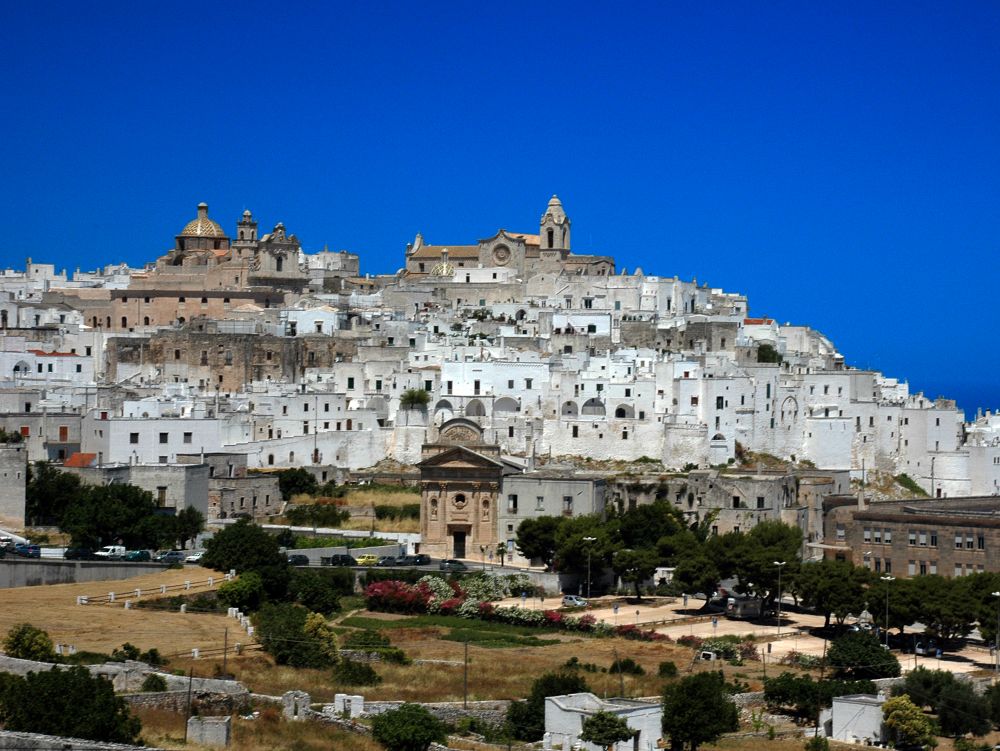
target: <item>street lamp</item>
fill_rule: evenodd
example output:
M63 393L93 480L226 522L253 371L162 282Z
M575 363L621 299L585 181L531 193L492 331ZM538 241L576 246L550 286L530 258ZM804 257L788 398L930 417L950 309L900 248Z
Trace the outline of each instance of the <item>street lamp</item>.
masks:
M785 561L773 561L778 570L778 581L777 604L777 635L780 639L781 615L781 573L782 569L786 563Z
M583 542L588 543L587 548L587 597L589 600L591 593L591 548L590 543L596 541L596 538L591 536L582 537Z
M1000 600L998 600L997 631L995 637L995 655L996 659L995 666L995 674L1000 675ZM996 591L991 594L996 597L1000 598L1000 591Z
M889 583L895 580L895 576L888 575L880 577L881 581L886 582L885 601L885 642L887 649L889 642Z

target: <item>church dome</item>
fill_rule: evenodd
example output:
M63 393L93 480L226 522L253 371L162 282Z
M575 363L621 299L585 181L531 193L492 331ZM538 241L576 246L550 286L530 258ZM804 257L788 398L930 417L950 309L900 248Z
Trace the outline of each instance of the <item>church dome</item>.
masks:
M179 236L196 237L224 238L225 234L221 226L217 223L209 218L207 213L208 205L203 202L198 204L197 209L197 217L186 225L181 232Z

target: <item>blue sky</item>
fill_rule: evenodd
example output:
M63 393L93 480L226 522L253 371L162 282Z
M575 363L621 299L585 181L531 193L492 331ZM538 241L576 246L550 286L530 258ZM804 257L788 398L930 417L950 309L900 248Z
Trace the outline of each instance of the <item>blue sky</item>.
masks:
M852 364L908 379L914 389L958 398L962 408L1000 407L997 282L1000 230L1000 3L872 2L740 2L421 4L361 3L2 3L5 48L0 76L4 105L0 123L0 217L6 229L0 265L21 267L26 256L75 268L119 261L140 264L164 252L202 199L227 230L248 206L267 228L281 220L311 250L345 248L361 254L363 270L381 273L399 268L405 246L418 230L432 243L470 243L500 228L533 231L550 195L558 192L573 221L573 250L613 254L621 267L700 281L749 295L752 314L812 325L831 337Z

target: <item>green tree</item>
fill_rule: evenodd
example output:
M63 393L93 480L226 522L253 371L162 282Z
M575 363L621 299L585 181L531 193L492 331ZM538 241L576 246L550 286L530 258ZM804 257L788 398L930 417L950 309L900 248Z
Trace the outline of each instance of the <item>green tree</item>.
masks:
M506 557L508 552L507 548L507 544L504 542L498 542L496 550L496 554L500 561L501 568L504 566Z
M913 596L919 604L919 620L924 623L927 632L944 640L950 640L967 635L973 629L980 610L979 604L972 595L971 586L979 581L974 577L946 578L939 575L927 575L912 578L906 586L913 587Z
M722 575L714 560L705 550L699 549L696 553L677 562L674 573L674 580L683 590L692 594L699 593L704 593L706 597L702 610L708 609L709 601L718 589Z
M326 632L321 632L315 619L310 620L310 611L296 604L280 603L264 605L254 617L257 636L264 650L274 657L276 664L297 667L326 668L335 663L336 645L328 640Z
M447 739L447 726L419 704L406 703L396 709L377 715L372 722L372 734L375 740L381 744L389 751L425 751L432 742L445 743Z
M993 684L986 689L984 696L987 701L988 707L988 715L994 726L1000 727L1000 684Z
M580 740L600 746L610 751L615 743L631 739L635 734L624 719L614 714L604 711L600 711L583 720Z
M507 715L506 722L514 738L526 741L536 741L541 739L545 731L544 727L545 697L591 691L584 678L572 673L547 673L535 680L528 698L524 701L515 701L510 704Z
M60 523L60 528L71 536L73 546L95 548L121 540L121 544L131 548L156 548L172 545L176 538L175 518L162 513L148 491L129 484L113 485L84 487L66 509Z
M246 612L256 611L261 605L265 597L263 582L260 575L252 570L243 573L236 578L220 585L217 592L218 599L228 607L235 607Z
M540 559L547 569L552 567L556 552L556 533L563 521L563 517L543 516L524 520L518 527L516 537L516 546L522 555L530 560Z
M607 522L597 515L590 514L566 518L564 517L555 532L556 551L554 565L557 570L564 573L586 574L589 559L592 572L599 571L610 562L612 552L620 547L616 534L617 521ZM591 537L595 540L585 539Z
M267 595L274 600L280 600L286 597L290 575L286 556L281 551L275 539L260 527L245 518L219 531L206 543L206 550L202 560L204 566L223 572L234 570L239 574L252 570L260 575Z
M404 391L400 398L400 407L403 409L422 409L426 407L430 400L430 394L426 390L420 389L409 389Z
M760 363L769 363L780 364L783 359L781 355L772 344L764 342L759 345L757 351L757 361Z
M180 549L185 549L187 542L196 538L201 533L204 528L205 522L205 517L199 510L191 506L187 506L175 515L175 533L180 544Z
M338 570L332 569L328 571L303 569L297 569L292 572L289 592L294 600L311 611L327 615L340 611L340 599L341 593L350 594L351 588L343 593L343 585L339 580L344 570ZM345 572L353 577L353 573L349 569Z
M52 525L61 526L65 512L81 495L83 486L78 476L58 470L47 461L40 461L28 466L27 481L25 492L25 512L27 523L37 525Z
M882 708L885 724L896 746L913 745L925 746L936 744L931 721L905 694L891 698L884 703Z
M670 739L672 751L681 751L685 748L696 751L701 744L714 741L724 733L738 730L738 715L736 707L726 689L723 674L719 672L706 672L688 676L667 686L664 693L662 725L664 733Z
M908 673L903 681L895 685L892 690L893 695L906 695L920 708L926 707L936 712L943 689L953 684L956 680L954 675L948 671L936 670L931 670L921 666Z
M846 561L824 560L802 564L797 574L795 586L804 606L815 610L825 618L825 628L830 626L831 616L835 617L838 624L842 624L848 614L860 612L864 605L866 586L871 581L871 574L867 569L853 566Z
M627 511L618 518L617 533L623 547L637 549L654 548L661 538L672 536L686 529L686 522L678 508L666 500L656 500L652 504L640 505Z
M302 494L313 495L318 491L318 484L315 476L302 467L297 467L283 470L277 473L279 489L285 501L289 501L296 495Z
M978 695L969 683L957 680L943 687L938 698L937 708L938 720L942 733L956 737L970 733L977 736L982 736L990 730L990 722L989 718L990 708L989 702L985 697Z
M154 673L150 673L145 677L139 691L146 692L163 692L167 690L167 683L163 677Z
M56 655L53 643L47 632L28 623L21 623L12 627L8 632L4 642L4 651L8 657L46 662L52 662L56 660Z
M655 551L650 549L632 550L618 550L612 559L613 569L623 582L633 584L637 599L641 599L641 592L640 585L652 577L660 561L659 557Z
M847 633L833 641L828 653L828 662L837 677L852 680L872 680L880 678L900 676L900 665L898 659L883 647L877 638L873 634L864 632Z
M131 715L124 699L116 696L111 682L104 677L94 676L84 667L74 666L65 671L55 667L50 671L33 672L24 677L7 675L0 691L0 719L8 731L29 732L109 742L131 744L137 741L141 728L140 721Z

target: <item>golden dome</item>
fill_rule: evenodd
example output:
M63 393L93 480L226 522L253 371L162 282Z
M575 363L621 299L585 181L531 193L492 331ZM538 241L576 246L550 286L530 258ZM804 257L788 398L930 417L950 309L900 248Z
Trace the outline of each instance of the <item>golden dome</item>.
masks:
M208 205L203 202L197 206L198 213L197 217L186 225L181 232L180 236L208 237L215 238L224 238L225 234L221 226L207 216Z

